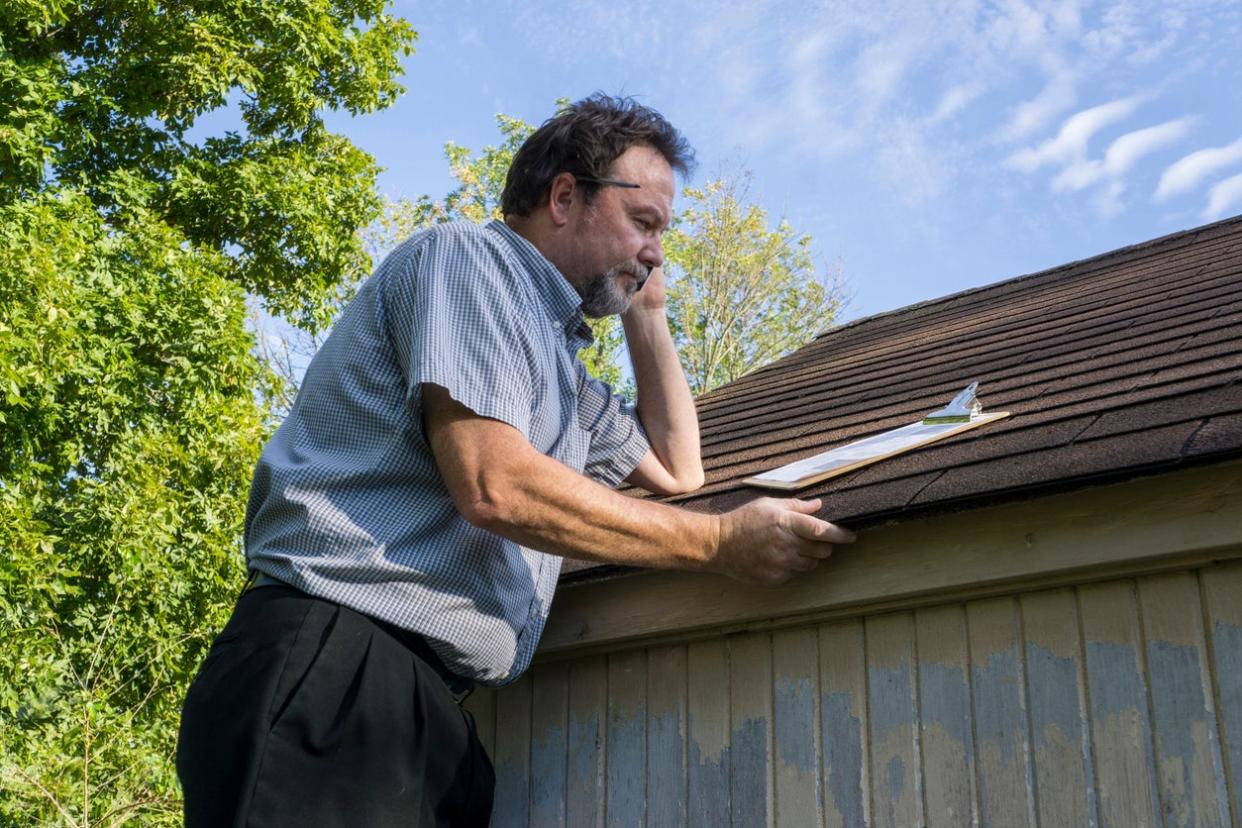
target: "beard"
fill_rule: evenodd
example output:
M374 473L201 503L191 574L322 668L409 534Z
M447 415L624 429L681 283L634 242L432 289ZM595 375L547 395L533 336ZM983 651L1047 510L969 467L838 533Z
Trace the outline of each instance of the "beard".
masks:
M582 298L582 310L585 316L596 318L625 313L629 308L633 293L642 287L650 273L650 269L635 260L630 260L614 267L605 273L591 277L578 291ZM624 288L620 286L618 278L626 273L637 278L638 285L632 288L627 281Z

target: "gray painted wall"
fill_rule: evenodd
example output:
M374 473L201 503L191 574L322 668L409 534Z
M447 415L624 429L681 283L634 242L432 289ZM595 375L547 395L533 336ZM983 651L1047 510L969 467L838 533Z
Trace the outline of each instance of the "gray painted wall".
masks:
M701 641L539 664L521 682L498 691L478 691L468 702L498 770L494 825L987 826L1228 826L1242 823L1242 561L1175 573L938 606L769 632L746 632Z

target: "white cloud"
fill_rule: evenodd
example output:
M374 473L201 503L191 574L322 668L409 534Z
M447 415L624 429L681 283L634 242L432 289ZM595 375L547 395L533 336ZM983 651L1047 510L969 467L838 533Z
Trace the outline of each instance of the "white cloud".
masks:
M975 82L954 85L942 94L935 110L929 119L929 123L933 125L940 124L955 115L966 107L984 92L984 88L982 84Z
M1160 149L1182 138L1190 128L1195 119L1187 117L1127 133L1114 140L1109 146L1102 159L1080 159L1071 163L1053 178L1051 185L1055 192L1079 191L1103 181L1108 183L1096 195L1093 202L1098 212L1105 218L1110 218L1124 209L1125 176L1143 156Z
M1221 181L1213 186L1209 194L1209 203L1202 215L1205 220L1213 220L1221 217L1234 207L1242 207L1242 173Z
M1127 117L1136 109L1140 102L1139 97L1130 97L1091 108L1077 113L1066 120L1055 137L1036 147L1028 147L1013 154L1004 162L1008 167L1029 173L1049 164L1070 164L1084 159L1088 142L1095 133L1111 124Z
M1111 144L1105 153L1104 166L1110 174L1120 176L1128 172L1140 158L1176 142L1186 135L1194 122L1194 118L1184 117L1122 135Z
M1043 89L1036 98L1022 103L1014 108L1014 112L1008 123L1001 130L1001 138L1007 141L1020 139L1040 129L1054 117L1074 105L1077 99L1077 83L1069 70L1062 67L1055 70L1048 79Z
M1161 201L1193 190L1205 179L1214 173L1242 161L1242 137L1227 146L1199 150L1180 159L1167 168L1161 177L1155 195L1156 200Z
M1055 192L1076 191L1089 187L1104 178L1106 174L1104 161L1083 159L1067 166L1052 179L1051 186Z

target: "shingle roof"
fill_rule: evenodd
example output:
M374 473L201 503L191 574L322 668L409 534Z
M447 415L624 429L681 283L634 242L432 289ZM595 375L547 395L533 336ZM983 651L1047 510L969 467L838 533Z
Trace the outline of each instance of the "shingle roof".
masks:
M721 512L773 493L740 484L744 478L820 451L915 421L978 378L985 410L1011 410L1010 418L796 492L797 497L824 497L823 517L852 527L1133 475L1242 454L1242 216L1041 272L856 321L827 331L803 349L698 399L707 483L701 490L665 500L699 511ZM566 573L594 567L567 560Z

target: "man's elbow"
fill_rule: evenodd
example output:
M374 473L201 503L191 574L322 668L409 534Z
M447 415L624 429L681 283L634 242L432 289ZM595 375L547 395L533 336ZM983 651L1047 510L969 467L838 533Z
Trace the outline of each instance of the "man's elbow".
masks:
M698 469L683 472L677 475L670 475L670 481L665 484L666 491L659 493L665 495L673 495L684 494L695 491L704 485L705 477L703 470L700 466Z
M514 510L511 497L506 494L506 489L486 479L480 479L476 484L461 490L451 492L455 507L464 519L474 527L492 532L496 532L512 524Z

